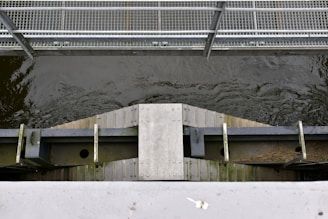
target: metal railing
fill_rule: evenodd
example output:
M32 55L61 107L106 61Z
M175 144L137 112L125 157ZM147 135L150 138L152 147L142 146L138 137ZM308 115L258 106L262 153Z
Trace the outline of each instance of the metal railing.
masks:
M327 49L328 27L328 1L284 1L280 0L268 1L249 0L233 1L210 1L169 1L165 0L155 1L139 1L135 0L125 1L97 1L70 1L66 0L56 1L40 1L12 0L0 2L0 54L15 50L23 50L31 57L41 52L52 50L115 50L119 51L132 50L139 50L148 51L153 50L168 51L203 51L204 55L209 57L212 51L235 50L282 50Z

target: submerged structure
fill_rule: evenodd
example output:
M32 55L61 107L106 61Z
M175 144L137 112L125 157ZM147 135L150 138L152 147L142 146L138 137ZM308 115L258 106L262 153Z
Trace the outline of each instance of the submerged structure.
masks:
M326 179L325 171L328 159L328 150L326 146L328 139L328 127L303 127L301 121L293 127L273 127L263 124L246 120L183 104L140 104L47 129L29 129L21 125L20 129L11 129L0 130L0 164L1 178L9 180L55 180L100 181L171 180L204 181L280 181L289 180L296 181L320 179Z

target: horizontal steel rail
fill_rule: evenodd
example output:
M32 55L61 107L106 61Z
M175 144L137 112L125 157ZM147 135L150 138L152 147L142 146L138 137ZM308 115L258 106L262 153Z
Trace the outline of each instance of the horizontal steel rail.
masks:
M37 34L200 34L215 33L215 30L176 30L172 31L166 30L160 30L156 31L148 30L91 30L38 30L23 29L19 30L15 30L11 31L14 33ZM311 34L328 34L328 29L304 30L294 30L290 29L286 30L281 30L261 29L255 30L243 29L241 30L218 30L217 33L220 34L246 34L244 33L252 34L256 34L260 33L265 34L272 33L289 34L294 33ZM8 33L8 30L0 30L0 33ZM89 36L91 35L86 35Z
M279 126L277 127L251 127L231 128L227 128L227 132L229 141L294 141L298 140L299 133L296 127L290 126ZM312 141L328 141L328 126L305 126L304 129L305 140ZM215 141L222 140L223 133L222 128L198 128L204 131L205 140L211 141ZM190 134L190 128L185 128L184 132L185 136Z
M151 3L156 2L200 2L200 0L128 0L124 1L120 0L92 0L92 2L153 2ZM207 0L204 2L286 2L286 0ZM57 2L90 2L90 0L54 0ZM311 0L293 0L293 2L306 2ZM31 0L16 0L16 2L31 2ZM42 0L33 0L35 1L46 2L48 1Z
M104 11L155 11L153 10L160 11L220 11L220 10L214 7L0 7L0 11L53 11Z
M298 132L296 127L292 126L279 126L275 127L251 127L227 128L227 133L230 141L291 141L298 140ZM59 142L92 142L94 135L94 129L25 129L24 136L26 138L28 134L26 133L32 133L37 131L41 133L40 139L50 143ZM118 141L112 137L117 137L121 141L136 141L136 138L129 138L132 137L137 137L138 133L137 128L99 128L98 137L99 135L99 142L105 142ZM328 126L304 126L304 130L305 140L318 141L328 141ZM19 131L19 129L0 129L0 144L11 143L17 142ZM214 141L222 140L223 132L221 126L216 128L196 128L202 130L207 140ZM190 136L190 128L186 127L184 130L184 136Z
M0 11L10 12L11 11L222 11L223 9L218 8L214 7L0 7ZM318 8L320 7L314 8L239 8L227 7L223 10L233 12L327 12L328 8Z
M122 41L126 40L135 41L145 41L152 42L157 40L166 41L197 42L201 42L208 37L205 35L155 35L26 35L25 33L24 37L30 40L30 42L41 42L61 40L72 41L103 41ZM289 40L290 41L312 41L327 40L328 34L324 34L320 35L319 34L287 35L261 35L216 35L215 41L233 41L240 42L243 40L251 41L254 40L260 40L264 42L269 41ZM12 36L0 35L0 39L6 40L7 39L12 39Z

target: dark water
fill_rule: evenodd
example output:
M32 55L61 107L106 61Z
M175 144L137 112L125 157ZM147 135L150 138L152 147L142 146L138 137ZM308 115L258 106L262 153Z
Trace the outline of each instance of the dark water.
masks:
M48 127L53 125L67 122L138 103L150 103L181 102L245 118L275 125L290 125L301 119L307 125L328 125L328 57L323 55L316 56L270 56L266 57L256 56L241 56L213 57L208 61L202 57L63 57L38 57L33 61L19 57L0 57L0 128L18 128L20 123L24 123L31 127Z

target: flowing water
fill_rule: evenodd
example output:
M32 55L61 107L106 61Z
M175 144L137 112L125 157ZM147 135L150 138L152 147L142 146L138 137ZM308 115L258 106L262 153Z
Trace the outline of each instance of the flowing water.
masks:
M102 57L70 56L52 57L37 57L33 61L19 57L0 57L0 128L18 128L20 123L24 123L31 127L48 127L139 103L184 103L273 125L291 125L301 119L305 125L328 125L328 56L318 54L314 56L221 56L211 57L209 61L202 57L176 57L172 56L160 57L123 56L117 57L110 56Z

